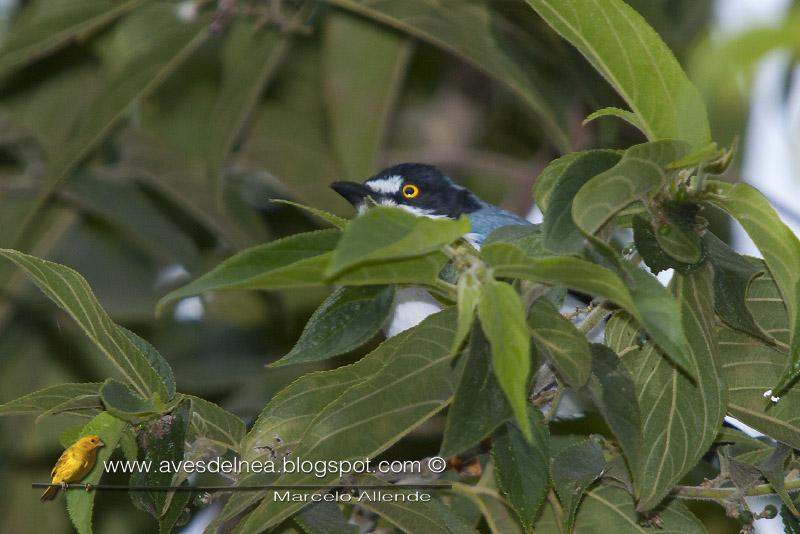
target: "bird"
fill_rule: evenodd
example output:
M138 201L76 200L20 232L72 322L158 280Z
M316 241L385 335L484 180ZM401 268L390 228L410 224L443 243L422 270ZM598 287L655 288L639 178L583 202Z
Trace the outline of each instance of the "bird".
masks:
M87 435L79 439L62 453L51 472L51 484L59 484L65 489L68 483L80 481L92 468L96 461L97 449L105 445L99 435ZM59 486L49 486L39 499L43 502L54 499L59 491Z
M347 181L331 182L330 187L345 199L361 214L368 208L367 196L377 205L397 207L422 217L456 219L463 215L469 219L472 229L463 238L479 251L488 236L496 229L512 225L532 225L527 219L484 201L466 188L456 183L435 166L421 163L403 163L389 167L369 178L362 183ZM420 287L407 287L397 291L389 319L384 329L385 337L390 338L420 323L427 317L441 310L441 306L428 291ZM555 415L555 419L573 419L583 416L586 410L586 401L568 389L562 397ZM574 309L576 304L586 304L583 297L569 294L565 307ZM543 363L542 369L550 367Z
M509 225L531 225L529 221L517 215L486 202L466 188L456 183L435 166L421 163L403 163L389 167L362 182L338 181L331 183L330 187L345 199L361 214L367 209L367 196L377 205L398 207L420 217L456 219L463 215L470 219L471 231L463 238L478 250L492 230ZM418 324L428 316L439 311L442 307L425 289L417 287L402 288L397 292L390 319L384 330L387 337L391 337Z

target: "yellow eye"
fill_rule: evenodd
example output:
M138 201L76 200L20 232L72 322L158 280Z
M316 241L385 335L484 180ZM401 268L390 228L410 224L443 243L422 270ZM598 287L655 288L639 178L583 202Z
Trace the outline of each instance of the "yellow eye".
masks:
M416 185L410 184L405 184L402 189L402 193L405 198L410 199L417 197L419 193L419 189Z

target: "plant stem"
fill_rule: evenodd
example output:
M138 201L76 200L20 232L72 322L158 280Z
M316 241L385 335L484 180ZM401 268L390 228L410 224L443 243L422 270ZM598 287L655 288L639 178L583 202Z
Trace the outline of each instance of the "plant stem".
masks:
M559 531L563 531L563 524L564 512L563 508L554 491L550 489L547 495L548 501L553 509L554 513L555 520Z
M602 302L592 309L583 321L576 327L582 334L587 334L604 319L610 312L604 307Z
M713 488L693 486L676 486L671 493L674 497L685 499L709 500L720 501L725 500L738 493L740 490L733 488ZM745 496L751 496L772 495L776 493L771 484L762 484L746 490L743 494ZM795 492L800 491L800 478L785 482L785 488L787 492Z

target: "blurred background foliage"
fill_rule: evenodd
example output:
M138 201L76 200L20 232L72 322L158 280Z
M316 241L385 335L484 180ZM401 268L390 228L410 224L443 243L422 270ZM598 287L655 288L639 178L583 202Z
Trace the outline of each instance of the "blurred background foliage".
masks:
M150 0L3 0L0 63L0 243L71 266L83 274L112 318L150 340L171 363L181 391L208 398L251 422L273 394L313 366L265 369L264 365L285 355L325 293L318 290L226 293L183 301L172 312L156 318L153 307L160 296L243 248L313 227L317 223L289 206L269 203L270 198L286 198L347 215L349 206L326 186L331 180L362 180L385 165L408 161L435 163L486 199L524 215L533 209L531 189L542 166L564 151L597 147L624 147L640 140L638 132L620 121L603 119L582 127L581 120L597 108L623 104L608 85L521 0L193 0L174 2ZM715 140L728 143L741 133L747 120L749 72L760 57L778 47L800 52L800 12L797 7L780 27L750 32L731 41L712 37L712 0L628 0L662 36L699 85L710 109ZM24 281L22 273L4 262L0 266L0 402L55 383L101 381L114 372L69 319ZM76 423L59 415L34 425L29 417L0 419L0 515L6 532L68 532L70 528L63 506L42 506L28 484L44 480L59 451L57 434ZM100 494L96 514L97 532L138 532L152 528L151 519L131 506L127 495ZM398 445L404 458L434 452L442 420L435 419ZM722 533L731 527L713 507L704 517Z

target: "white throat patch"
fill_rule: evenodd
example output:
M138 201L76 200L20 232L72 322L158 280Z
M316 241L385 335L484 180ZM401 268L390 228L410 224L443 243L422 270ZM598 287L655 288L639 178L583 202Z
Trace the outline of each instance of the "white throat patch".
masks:
M401 176L396 175L385 178L366 182L365 185L377 193L392 194L399 192L403 179Z

